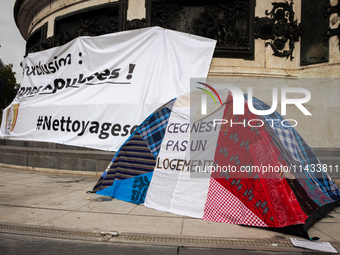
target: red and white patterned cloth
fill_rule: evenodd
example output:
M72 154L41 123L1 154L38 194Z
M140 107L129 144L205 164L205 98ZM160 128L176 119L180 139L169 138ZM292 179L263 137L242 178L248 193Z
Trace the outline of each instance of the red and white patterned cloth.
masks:
M210 181L210 185L207 200L205 206L204 214L203 219L211 221L231 223L236 224L249 225L254 226L267 227L267 225L258 217L244 205L241 201L225 188L212 178Z

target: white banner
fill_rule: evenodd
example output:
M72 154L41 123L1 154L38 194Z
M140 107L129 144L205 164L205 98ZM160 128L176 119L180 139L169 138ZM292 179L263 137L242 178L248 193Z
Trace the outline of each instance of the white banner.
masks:
M20 90L11 105L4 110L0 134L1 138L54 142L64 144L107 150L117 150L133 131L149 114L168 101L190 91L190 77L207 77L216 41L209 39L156 27L137 30L129 31L95 37L80 37L63 46L28 55L23 62L23 79Z

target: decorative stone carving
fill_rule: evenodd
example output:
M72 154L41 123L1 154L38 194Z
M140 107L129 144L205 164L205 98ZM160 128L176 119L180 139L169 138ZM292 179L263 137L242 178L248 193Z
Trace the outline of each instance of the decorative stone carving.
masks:
M250 59L254 58L253 52L254 50L253 26L255 0L234 0L224 1L214 0L210 1L200 0L196 1L186 0L181 1L159 0L147 0L147 26L159 26L170 29L215 39L217 43L214 57L232 57Z
M126 23L126 30L130 30L143 28L146 27L146 19L144 18L142 19L134 19L130 21L128 20Z
M338 21L340 20L340 4L338 0L338 4L334 6L329 5L325 8L324 13L326 17L329 17L332 13L336 13L339 15L332 19L332 23L333 25ZM323 35L327 41L330 37L335 36L337 36L339 40L339 51L340 49L340 23L337 28L333 29L330 28L328 23L328 25L325 29Z
M183 13L183 6L176 2L168 1L149 1L148 7L149 6L151 6L151 20L149 20L149 25L154 26L158 26L173 30L177 30L180 25L181 19L180 13Z
M340 17L340 5L338 1L338 5L333 6L332 7L329 3L326 7L323 12L324 12L325 16L328 16L333 13L337 13Z
M52 36L48 38L46 38L46 39L42 41L41 45L41 49L43 50L48 49L53 47L53 38Z
M340 23L337 28L333 29L330 29L330 27L325 28L323 35L327 41L330 37L334 36L337 36L339 40L339 51L340 49Z
M125 11L124 9L126 5L126 1L119 1L105 4L80 10L72 13L69 13L63 16L57 17L55 21L54 38L54 46L59 46L64 44L72 40L77 37L82 36L97 36L109 33L114 33L123 30L125 22Z
M216 5L205 6L204 11L200 13L199 17L193 20L192 27L193 33L202 36L208 37L217 40L217 47L236 48L249 48L249 36L247 33L248 29L249 9L249 1L235 1L232 6L218 1ZM204 24L204 27L201 25Z
M263 18L256 17L255 20L254 35L256 39L260 38L264 40L272 40L271 42L267 42L266 46L270 45L274 52L273 54L274 56L290 58L290 60L293 60L294 43L298 41L300 36L302 33L302 27L301 23L297 25L297 20L294 20L293 1L291 1L290 4L288 2L282 3L272 3L273 7L270 12L266 11L265 14L271 17L261 17ZM289 49L285 51L286 45L287 42Z
M78 31L78 36L85 36L96 35L96 25L99 26L97 21L98 20L98 16L97 16L90 22L88 22L88 20L83 21L83 18L82 20L81 15L79 15L80 21L81 21L81 25ZM67 31L66 29L65 33ZM97 23L95 23L96 21Z

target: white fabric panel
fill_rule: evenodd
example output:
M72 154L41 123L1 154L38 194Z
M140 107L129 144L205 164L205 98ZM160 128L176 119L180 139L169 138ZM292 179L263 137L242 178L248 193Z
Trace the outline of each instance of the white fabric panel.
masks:
M201 168L202 172L195 172L194 168L189 172L185 171L180 173L179 177L171 205L170 212L186 216L198 218L202 218L204 214L204 210L208 192L210 180L210 172L204 172L203 165ZM219 133L220 125L216 126L216 130L213 126L208 127L206 123L211 122L215 119L221 119L223 115L224 107L220 107L219 109L207 117L195 123L196 125L204 123L203 126L206 127L198 130L206 132L195 132L193 129L190 135L190 142L196 145L196 141L204 141L205 146L204 150L191 151L194 149L195 145L187 149L185 157L187 161L200 160L201 163L210 162L205 164L212 167L214 160L216 146Z
M196 170L190 165L197 165L197 162L210 161L209 167L213 165L215 152L220 126L213 128L209 127L207 123L213 121L213 119L221 119L223 115L223 111L224 107L221 107L212 114L196 123L200 125L203 123L204 128L196 130L204 131L190 133L192 126L188 127L184 126L189 123L190 117L190 107L185 107L181 99L186 98L187 102L189 98L185 97L177 99L172 110L167 129L157 161L153 176L145 200L145 206L160 210L197 218L202 218L204 214L204 209L208 192L210 180L210 173L201 173L189 172ZM205 146L204 150L191 151L190 146L192 140L197 141L202 141ZM186 150L181 150L181 144L186 141ZM165 162L174 162L172 171L169 166ZM178 160L182 160L181 164L177 164ZM194 164L192 160L196 160ZM179 144L176 148L176 143Z
M105 150L118 150L120 146L130 135L134 129L138 125L152 112L170 100L190 91L190 77L207 77L216 41L209 39L156 27L121 32L94 37L80 37L62 46L35 53L30 54L23 60L23 77L21 87L17 96L9 107L4 110L0 134L0 138L29 140L53 142Z
M175 189L177 185L179 175L181 171L176 170L178 160L184 161L185 151L181 150L183 142L187 142L189 139L189 129L187 126L189 123L188 116L189 118L189 108L185 107L176 107L180 101L176 100L170 116L166 131L156 163L153 176L149 186L144 205L151 208L164 211L169 211L173 197Z
M154 171L147 193L145 201L144 206L155 209L168 212L170 208L174 193L178 180L180 172L179 171L166 170L162 171Z
M202 218L204 214L204 207L206 202L208 190L209 186L210 178L190 178L190 172L180 172L176 188L175 189L171 203L170 212L181 215L188 216L196 218Z

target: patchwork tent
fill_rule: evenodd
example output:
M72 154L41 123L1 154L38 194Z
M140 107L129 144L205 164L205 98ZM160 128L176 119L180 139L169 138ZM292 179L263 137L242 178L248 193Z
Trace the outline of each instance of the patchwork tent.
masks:
M307 230L339 203L340 194L338 189L327 173L323 171L307 171L313 167L320 164L319 160L297 131L275 111L268 116L258 116L249 111L246 93L244 102L245 111L244 115L233 115L233 95L228 92L222 105L214 108L208 115L197 117L199 109L190 106L190 94L172 100L151 114L118 150L106 170L93 189L97 194L109 196L129 202L164 211L211 221L222 222L265 228L308 238ZM269 109L270 107L258 99L253 98L253 106L259 110Z

